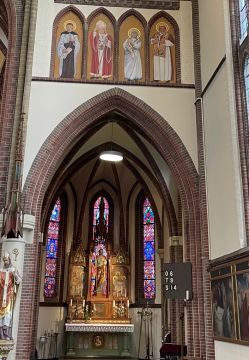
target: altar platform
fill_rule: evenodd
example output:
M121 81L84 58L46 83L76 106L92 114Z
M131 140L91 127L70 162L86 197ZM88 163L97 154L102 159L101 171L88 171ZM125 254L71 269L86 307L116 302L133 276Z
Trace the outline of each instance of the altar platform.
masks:
M131 358L131 336L134 331L134 325L129 323L95 323L66 323L65 328L67 336L67 346L65 359L70 359L99 358L107 358L118 359Z

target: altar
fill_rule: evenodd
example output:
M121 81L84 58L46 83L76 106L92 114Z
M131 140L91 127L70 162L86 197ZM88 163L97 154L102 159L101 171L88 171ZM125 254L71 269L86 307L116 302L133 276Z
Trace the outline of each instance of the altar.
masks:
M108 209L105 203L105 198L101 197L96 202L94 206L94 224L92 237L88 242L87 250L80 246L75 250L72 249L70 253L69 270L68 293L67 297L68 311L65 328L67 342L66 347L66 358L107 357L131 357L132 335L134 331L134 326L131 322L129 314L130 296L130 263L128 255L124 249L120 248L114 253L112 242L110 238L108 222Z
M67 340L68 338L66 354L67 357L101 357L130 357L131 355L130 351L131 347L131 336L134 331L134 324L115 324L89 323L83 324L85 323L76 324L66 323Z

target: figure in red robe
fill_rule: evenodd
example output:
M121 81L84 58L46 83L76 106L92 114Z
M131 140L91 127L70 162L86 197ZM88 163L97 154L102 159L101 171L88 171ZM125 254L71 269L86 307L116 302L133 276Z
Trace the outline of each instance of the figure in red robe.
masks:
M12 264L10 258L10 254L6 252L3 257L3 267L0 271L0 340L12 340L12 331L13 311L17 289L15 285L19 285L21 282L21 278L18 272Z
M90 43L92 51L91 68L90 74L92 78L98 78L107 79L112 76L112 40L111 36L107 32L107 26L105 22L100 19L96 24L94 31L90 35Z

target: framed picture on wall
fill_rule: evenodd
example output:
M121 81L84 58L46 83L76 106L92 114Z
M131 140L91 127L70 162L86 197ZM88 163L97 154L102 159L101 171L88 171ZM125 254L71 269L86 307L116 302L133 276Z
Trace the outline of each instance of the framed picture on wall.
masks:
M231 265L211 272L211 281L212 299L213 321L213 327L214 335L215 339L219 340L232 341L236 340L235 310L235 306L233 286L233 282L234 280L232 276Z
M249 260L236 264L236 296L237 310L238 332L238 338L243 342L249 342Z

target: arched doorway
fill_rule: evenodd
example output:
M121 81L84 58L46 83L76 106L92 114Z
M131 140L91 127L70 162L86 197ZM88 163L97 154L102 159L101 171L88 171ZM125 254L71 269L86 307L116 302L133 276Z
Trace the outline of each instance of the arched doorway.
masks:
M116 143L110 136L108 129L111 123L115 123L116 132L123 130L138 144L138 148L143 152L144 148L150 149L150 156L155 155L162 160L173 178L180 195L184 219L184 257L186 261L191 261L193 266L193 285L194 299L187 306L186 322L187 326L186 340L189 346L190 355L207 359L205 348L205 343L208 339L208 330L209 323L203 319L211 319L210 310L204 303L204 296L208 289L208 280L205 272L206 246L201 240L200 232L198 174L190 157L180 139L174 131L162 117L142 101L121 89L114 88L95 97L83 104L70 114L58 125L45 142L37 155L28 175L24 189L26 196L26 213L36 215L35 244L27 247L23 292L28 291L33 295L28 299L22 298L20 315L29 308L33 316L30 322L33 326L29 340L31 348L37 326L36 317L38 306L38 284L36 280L39 275L39 266L35 260L27 266L29 258L40 259L41 247L38 242L38 236L44 225L45 219L44 214L48 214L51 207L51 199L55 200L59 190L86 162L95 159L96 163L92 169L92 178L97 174L99 167L96 157L100 150L110 145L108 139ZM169 194L157 161L151 161L151 180L157 190L167 211L167 218L171 235L177 235L177 227L174 211ZM115 144L116 148L124 152L127 158L125 166L146 189L146 180L143 185L143 168L141 157L136 153L137 149L121 144ZM96 135L101 132L107 134L98 143ZM97 184L98 177L94 183L85 185L90 193L92 186ZM74 233L74 238L79 241L80 229ZM90 146L86 144L92 137L96 141ZM24 329L24 323L19 323L19 333ZM113 169L113 178L117 176L117 171ZM32 275L33 282L27 280ZM85 199L82 194L81 203ZM120 229L124 226L120 223ZM149 155L147 153L147 164ZM103 178L99 176L102 183Z

